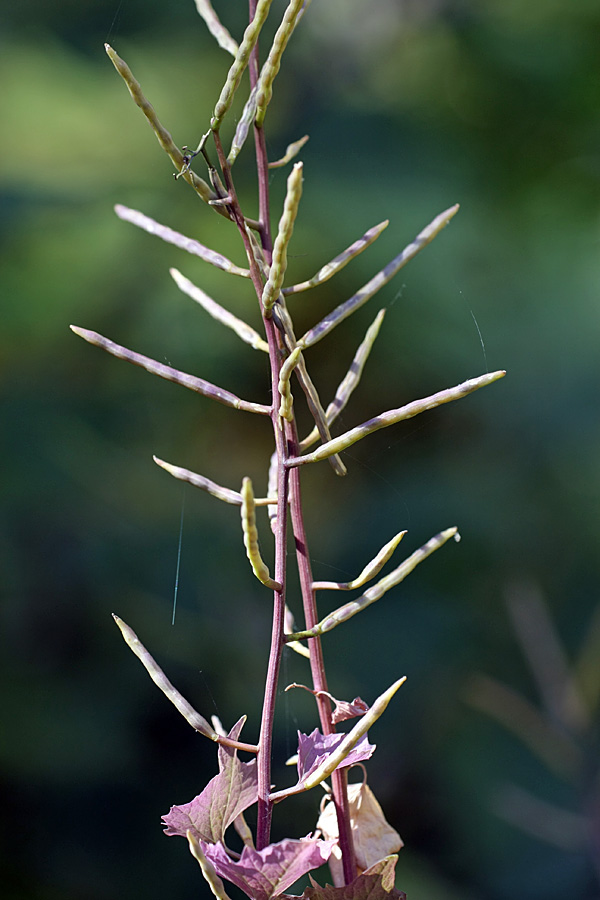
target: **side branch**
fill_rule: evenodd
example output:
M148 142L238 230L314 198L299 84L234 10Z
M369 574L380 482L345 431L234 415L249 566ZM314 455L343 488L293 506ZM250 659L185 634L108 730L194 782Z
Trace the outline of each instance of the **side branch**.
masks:
M268 406L243 400L232 393L198 377L187 374L126 348L95 332L71 325L71 330L88 342L99 347L117 358L122 359L142 368L151 373L171 382L176 383L225 405L233 408L265 415L270 415L271 410Z
M387 411L374 418L369 420L322 445L309 454L289 458L286 463L289 466L297 466L319 461L341 452L365 437L379 430L451 401L459 399L501 378L506 374L504 369L475 378L470 379L452 388L447 389L425 398L414 401L400 408Z

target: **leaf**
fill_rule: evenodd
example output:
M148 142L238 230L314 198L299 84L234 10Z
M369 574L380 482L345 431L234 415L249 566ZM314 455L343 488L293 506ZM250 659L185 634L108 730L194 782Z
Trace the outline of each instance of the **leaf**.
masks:
M222 844L202 844L202 851L212 864L218 875L234 884L254 900L266 900L279 895L310 870L320 866L328 860L334 843L308 837L299 840L285 839L258 851L246 846L243 850L240 859L236 861L230 858Z
M339 701L334 698L335 708L332 713L331 720L334 724L353 718L362 716L369 710L369 706L360 697L356 697L352 702L344 701Z
M178 806L173 806L168 814L162 817L165 827L165 833L170 836L178 835L186 837L189 830L196 840L214 844L223 839L226 830L240 813L257 801L257 775L256 760L245 763L239 761L236 750L220 744L218 751L219 773L210 781L202 792L189 803ZM236 741L246 717L242 717L227 736Z
M395 888L395 867L397 860L396 854L381 860L354 880L351 884L339 887L333 887L329 885L321 888L311 877L311 886L306 889L300 900L406 900L406 893Z
M326 735L321 734L316 728L309 736L298 732L298 767L299 781L303 782L312 773L317 770L338 747L346 737L345 733ZM359 740L355 746L340 764L340 768L346 767L370 758L377 746L370 744L366 735Z
M366 870L382 859L401 849L403 843L399 835L386 820L382 810L372 791L365 782L348 785L348 793L350 820L357 865L362 870ZM324 806L316 826L326 839L338 839L338 821L334 803L330 800ZM336 881L334 868L341 867L341 854L337 845L329 862L330 869Z

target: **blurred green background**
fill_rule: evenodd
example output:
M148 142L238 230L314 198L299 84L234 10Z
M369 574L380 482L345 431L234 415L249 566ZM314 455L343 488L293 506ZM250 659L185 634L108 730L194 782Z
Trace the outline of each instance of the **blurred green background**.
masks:
M458 200L462 209L445 232L372 301L306 356L323 398L330 398L369 322L383 304L389 311L362 383L341 420L340 431L380 412L492 369L507 368L508 378L471 397L380 433L345 453L349 476L337 480L326 463L305 472L306 514L316 577L353 577L395 530L409 528L401 550L405 556L440 529L457 523L464 539L441 550L390 595L326 640L330 687L338 697L372 699L400 674L409 679L371 735L379 748L369 767L370 783L407 845L400 855L398 884L412 900L596 900L600 895L599 689L600 309L600 8L590 0L315 0L286 54L268 121L269 151L277 159L288 143L306 132L304 196L291 250L290 280L306 278L372 225L388 216L392 223L376 245L325 286L291 302L300 334L364 283L439 212ZM213 750L176 715L124 646L109 614L114 610L131 624L191 702L206 716L217 711L228 726L247 712L246 740L256 739L269 633L269 601L245 564L237 511L182 485L154 466L152 453L236 488L245 473L264 489L269 427L127 366L80 342L67 328L75 323L258 401L268 398L266 362L178 293L167 271L173 265L257 326L256 305L248 286L116 219L113 203L127 204L243 262L237 235L179 180L102 50L107 39L129 63L178 145L195 144L207 123L230 60L212 41L190 0L54 0L4 4L0 60L2 299L2 553L0 759L2 894L8 900L95 900L209 896L183 841L164 839L159 816L198 793L216 769ZM274 748L279 763L294 751L295 731L316 725L310 697L299 690L282 696ZM318 798L314 793L276 809L274 840L314 828ZM256 214L250 150L235 165L245 212ZM240 36L247 4L222 2L216 6L233 33ZM181 512L185 500L177 617L170 625ZM285 657L283 681L308 681L304 660ZM279 216L287 172L272 175L273 210ZM278 785L292 780L277 764Z

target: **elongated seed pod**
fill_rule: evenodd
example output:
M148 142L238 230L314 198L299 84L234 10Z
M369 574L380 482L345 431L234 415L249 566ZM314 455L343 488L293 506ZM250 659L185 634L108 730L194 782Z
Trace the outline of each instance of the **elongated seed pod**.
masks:
M268 15L272 0L258 0L255 14L252 21L246 29L242 40L228 73L226 81L216 105L211 123L212 131L218 131L224 117L230 108L244 71L248 65L252 51L258 39L261 30Z
M340 743L336 750L327 756L323 764L294 787L270 794L271 802L277 802L287 797L310 789L318 785L330 776L383 713L394 695L406 680L406 675L396 681L383 693L376 700L367 712L357 722Z
M254 573L260 582L275 591L281 591L282 587L280 583L271 578L268 568L261 557L255 516L255 504L252 483L250 477L244 477L242 484L241 494L242 498L241 515L243 535L246 552Z
M95 332L71 325L71 330L88 342L99 347L117 358L122 359L142 368L151 373L171 382L176 383L225 405L233 408L266 415L270 414L270 407L240 399L236 395L205 380L182 372L164 364L128 349Z
M444 544L452 537L459 540L457 528L453 527L445 530L432 538L424 545L416 551L388 575L366 591L358 598L345 604L329 614L313 628L304 632L292 633L286 640L302 640L324 634L332 630L381 598L385 593L405 579L415 568L421 562Z
M229 504L241 507L242 503L242 498L240 493L224 487L206 477L182 467L172 465L153 455L153 461L172 476L177 479L191 484L203 490L218 499ZM263 497L265 498L255 498L255 506L260 507L268 506L270 510L273 505L276 509L277 498Z
M257 86L255 86L246 102L241 116L237 124L235 133L227 159L229 166L232 166L235 162L245 143L255 118L256 112L256 106Z
M256 349L268 353L268 345L256 330L224 308L183 275L176 268L170 268L170 274L181 291L186 294L205 309L214 319L220 322L233 331L247 344Z
M457 204L440 214L424 229L417 236L404 250L381 270L353 296L330 313L304 335L299 342L303 346L307 347L319 341L341 322L367 302L371 297L394 277L401 268L405 265L443 229L457 212L459 208Z
M231 900L225 889L224 884L211 861L207 858L202 849L200 844L190 829L186 833L190 852L199 864L203 875L208 884L213 895L219 900Z
M161 124L153 107L143 94L141 87L128 66L110 45L106 42L105 49L114 66L125 82L134 101L144 114L152 128L161 146L168 155L177 171L181 172L185 164L183 154L175 144L170 133ZM199 196L207 203L216 196L207 183L192 171L188 169L182 176L194 189Z
M296 367L296 376L305 395L308 407L315 422L318 433L324 443L329 441L331 437L325 413L315 386L308 373L303 355L300 355ZM291 352L297 345L290 314L285 305L285 300L280 296L280 302L273 308L273 317L277 326L283 333L287 348ZM334 454L330 459L330 463L335 473L341 476L345 475L347 470L340 457Z
M285 360L281 366L278 385L278 389L281 399L279 412L280 416L288 421L293 421L293 397L291 391L290 380L292 372L297 365L301 354L301 349L296 347Z
M468 394L488 385L501 378L507 373L501 370L468 380L452 388L446 389L422 399L414 401L400 408L384 412L324 444L311 453L302 456L289 458L285 464L289 466L295 466L327 459L330 455L340 453L361 439L381 429L397 423L448 402L460 399Z
M305 291L327 281L344 268L347 264L375 242L389 224L389 220L385 220L368 230L363 236L354 242L345 250L324 266L310 279L305 281L282 289L282 293L287 296Z
M120 630L126 643L142 663L152 680L186 720L195 730L214 741L218 741L219 736L204 717L200 715L176 689L130 627L117 616L113 614L114 619Z
M205 246L198 241L187 237L166 226L162 225L151 218L138 211L116 203L114 208L118 217L135 225L167 242L172 244L230 274L246 278L251 277L248 269L240 268L223 255Z
M309 135L305 135L296 141L289 144L283 157L278 160L269 163L269 167L270 169L283 167L296 156L309 139Z
M256 98L257 103L256 120L257 127L262 127L268 105L271 99L273 83L279 71L283 53L294 30L300 12L304 4L304 0L290 0L280 25L276 32L271 49L259 75Z
M402 539L406 535L407 531L401 531L385 544L371 561L366 565L357 578L346 583L326 582L328 581L314 582L312 586L313 590L352 590L361 587L377 575L389 560Z
M287 267L287 249L293 233L295 221L302 192L302 182L303 164L299 162L294 165L287 182L287 190L283 211L273 249L272 261L267 282L263 290L262 301L265 313L268 314L279 296Z
M352 394L360 382L363 370L379 331L385 315L385 309L381 309L367 331L363 340L360 345L346 374L338 386L334 399L328 406L325 414L328 427L334 422L346 406ZM306 438L301 441L299 448L303 452L310 447L319 437L319 430L315 427Z
M303 787L307 790L316 786L332 774L335 769L339 766L358 742L367 732L383 713L394 695L406 680L406 675L395 682L383 693L379 696L364 716L360 718L356 724L346 736L337 749L328 757L324 763L305 779Z
M271 530L273 534L277 534L277 511L278 489L278 457L277 452L273 452L270 458L268 473L268 480L267 497L270 502L268 506L268 513Z
M210 32L215 38L220 47L228 52L235 57L239 48L237 43L226 28L222 24L214 10L209 0L195 0L196 7L199 14L205 22Z

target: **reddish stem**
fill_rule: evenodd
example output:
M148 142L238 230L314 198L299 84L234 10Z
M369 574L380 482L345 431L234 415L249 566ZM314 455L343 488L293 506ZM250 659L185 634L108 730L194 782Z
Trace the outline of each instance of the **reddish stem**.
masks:
M312 587L313 580L302 507L299 468L293 468L290 473L290 514L304 607L305 625L306 630L314 627L319 621L315 593ZM345 769L336 769L332 776L332 789L338 824L338 840L342 855L343 870L345 883L349 884L356 878L357 870L353 839L351 829L347 787L347 774ZM314 690L320 692L328 692L324 660L320 635L309 640L310 662ZM331 720L331 703L329 697L319 692L316 697L321 726L324 734L334 734L336 730ZM291 456L299 446L295 422L288 425L288 448Z

